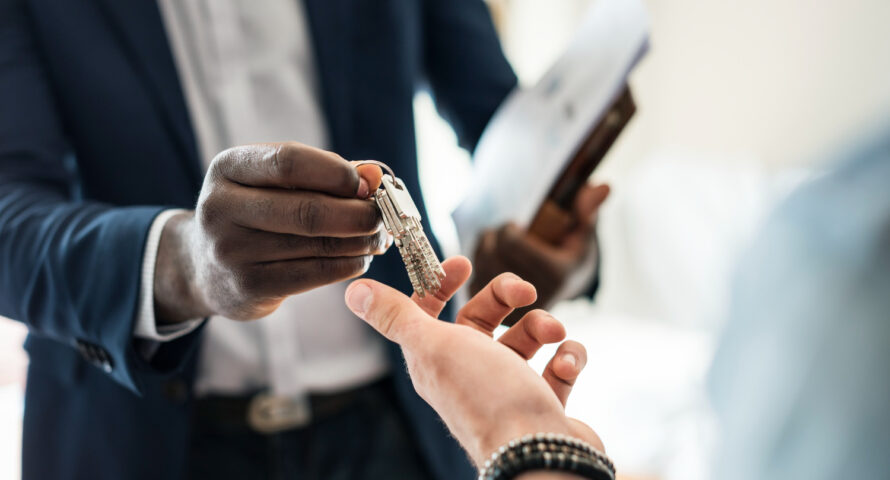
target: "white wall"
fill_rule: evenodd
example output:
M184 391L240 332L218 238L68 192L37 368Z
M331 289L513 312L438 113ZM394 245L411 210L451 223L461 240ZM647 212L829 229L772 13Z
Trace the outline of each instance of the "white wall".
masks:
M870 117L890 109L890 2L883 0L743 0L719 1L697 0L644 0L652 17L652 50L632 79L641 109L632 131L623 139L624 149L614 155L615 163L633 162L632 150L659 151L670 150L751 154L769 163L806 162L826 144L858 128ZM505 49L525 82L533 81L560 50L589 0L563 0L551 3L534 0L503 0Z

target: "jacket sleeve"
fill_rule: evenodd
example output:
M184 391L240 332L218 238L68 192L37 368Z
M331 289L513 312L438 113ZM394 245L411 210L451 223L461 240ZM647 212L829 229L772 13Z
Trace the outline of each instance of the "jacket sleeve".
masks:
M28 326L30 333L84 349L101 352L108 364L105 369L114 380L139 393L142 375L160 373L161 369L142 360L135 352L132 336L136 315L143 251L150 224L163 207L114 207L78 198L76 183L76 158L66 139L45 71L22 2L15 0L0 0L0 314L22 322ZM163 369L177 369L183 356L173 360L167 355L160 355Z
M424 63L425 73L440 113L454 128L461 146L469 151L473 150L491 116L506 96L517 84L517 79L503 52L487 6L482 0L429 0L424 3Z

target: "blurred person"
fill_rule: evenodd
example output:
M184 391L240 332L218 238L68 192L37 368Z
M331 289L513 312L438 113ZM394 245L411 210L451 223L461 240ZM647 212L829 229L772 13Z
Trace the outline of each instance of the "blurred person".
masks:
M712 478L724 480L761 480L863 478L884 478L890 470L890 378L886 373L890 360L890 121L874 139L850 145L834 167L835 171L797 190L775 212L741 263L734 286L731 315L709 376L722 439ZM348 287L345 299L351 310L384 335L402 346L415 389L433 406L479 468L498 449L530 434L553 433L580 439L602 452L604 444L588 426L567 417L562 409L586 358L582 345L570 342L562 344L540 378L525 362L543 344L562 340L531 341L518 324L493 342L490 334L509 310L475 298L464 308L472 320L457 319L457 326L434 321L445 299L412 299L373 280L357 280ZM578 477L566 466L563 472L547 472L520 462L529 453L521 451L512 465L526 465L500 478L535 479L609 478L608 471ZM452 282L468 278L466 259L448 259Z
M722 424L723 440L714 477L726 480L800 478L817 480L843 478L881 478L890 470L890 380L885 371L890 362L890 122L883 122L883 127L867 126L864 131L878 131L875 136L848 144L831 166L834 171L794 192L773 215L744 258L736 276L729 319L710 374L713 403Z
M0 314L23 322L30 330L22 467L25 478L142 478L299 476L303 478L467 478L473 471L434 413L411 390L398 350L371 333L343 306L344 279L364 273L406 292L411 287L395 251L370 262L388 247L376 210L366 199L374 181L342 159L376 158L389 163L416 196L419 192L412 105L416 88L429 87L464 148L472 149L493 112L516 84L482 0L389 2L162 0L59 2L0 0L0 291ZM590 294L596 287L593 218L608 189L588 187L578 198L578 242L570 249L542 245L505 226L496 234L497 248L476 262L488 273L513 270L541 287L538 302L551 303L569 276L587 275Z

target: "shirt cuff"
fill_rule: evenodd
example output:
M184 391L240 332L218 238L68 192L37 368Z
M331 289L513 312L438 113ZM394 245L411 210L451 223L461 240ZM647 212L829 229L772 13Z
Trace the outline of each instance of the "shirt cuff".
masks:
M180 209L172 209L161 212L155 219L150 228L144 251L140 286L138 316L134 332L134 336L138 338L160 342L167 342L185 335L195 330L204 319L195 319L171 325L157 326L154 308L154 291L153 293L155 267L160 238L164 227L168 220L175 215L187 211Z

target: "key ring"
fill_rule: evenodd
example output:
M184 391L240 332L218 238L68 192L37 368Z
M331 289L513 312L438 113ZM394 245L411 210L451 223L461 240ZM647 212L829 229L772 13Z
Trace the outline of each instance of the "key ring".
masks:
M370 164L376 165L380 167L386 171L393 179L397 178L391 168L386 164L380 161L376 160L363 160L355 162L356 167L363 165Z

